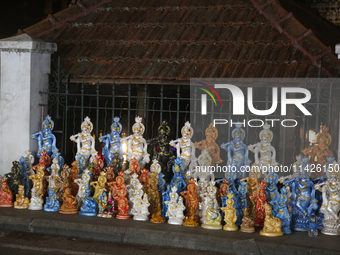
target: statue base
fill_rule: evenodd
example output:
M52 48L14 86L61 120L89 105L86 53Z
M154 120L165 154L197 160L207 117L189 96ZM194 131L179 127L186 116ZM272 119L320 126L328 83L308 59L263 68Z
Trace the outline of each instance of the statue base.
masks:
M97 216L97 212L91 212L81 211L80 210L79 215L86 216Z
M269 233L265 232L262 230L260 231L260 235L270 237L274 237L283 236L283 232L282 231L273 233Z
M340 224L339 220L323 220L322 222L324 227L321 231L322 234L328 235L332 235L337 236L335 235L340 235L339 230Z
M235 225L233 226L229 226L225 225L224 227L223 225L223 230L228 231L237 231L238 229L239 228Z
M43 208L42 202L41 204L29 204L29 205L28 209L31 210L42 210Z
M27 205L14 205L14 208L17 209L28 209L29 206Z
M59 213L66 214L77 214L78 213L78 209L76 208L69 209L65 209L61 208L59 211Z
M222 225L214 225L202 224L201 227L207 229L218 230L222 229Z
M181 219L175 218L170 219L168 220L168 224L175 225L182 225L183 224L183 220Z
M193 218L195 217L189 217L189 218L187 217L183 223L183 226L191 227L195 227L199 226L199 222L194 220Z
M131 216L128 214L117 214L116 218L119 219L129 219Z
M5 204L0 204L0 207L13 207L14 204L12 203L7 203L9 204L5 203L7 204L3 203Z
M140 221L148 221L149 219L148 215L134 215L133 218L133 220Z
M245 227L241 227L240 230L241 232L250 233L254 233L255 232L255 228L254 227L250 228L252 227L247 228Z
M151 218L150 222L155 223L165 223L166 222L165 218L161 216L162 217L157 217Z
M61 207L52 208L48 207L44 207L44 211L49 212L59 212L60 208Z
M112 218L113 216L113 214L112 213L104 212L100 212L102 213L98 213L97 216L97 217L108 218Z

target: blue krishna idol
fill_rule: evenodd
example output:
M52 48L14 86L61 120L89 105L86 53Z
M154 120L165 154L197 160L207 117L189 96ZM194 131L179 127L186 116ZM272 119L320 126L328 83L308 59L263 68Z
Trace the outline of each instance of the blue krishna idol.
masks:
M181 192L184 191L187 186L187 185L184 180L183 174L185 170L185 168L183 164L182 165L182 160L179 156L175 159L175 163L172 168L174 175L170 183L170 186L173 187L175 186L177 189L177 193L179 196Z
M51 212L59 212L60 207L59 202L56 198L56 193L54 188L50 188L48 193L48 197L46 199L46 204L44 206L44 211Z
M27 172L28 165L27 164L27 160L26 158L22 156L19 161L19 166L18 164L19 169L19 173L18 175L19 179L19 183L24 186L24 189L25 197L28 197L30 188L29 185L29 178Z
M228 159L227 163L227 167L231 169L232 171L236 171L238 174L237 178L244 178L246 177L246 168L250 168L250 164L251 162L248 157L248 150L247 146L243 143L243 141L245 137L245 130L241 128L242 124L243 123L238 123L234 125L237 127L232 131L232 133L233 141L231 141L227 143L222 144L221 147L222 148L227 151ZM245 169L241 169L241 167L244 167Z
M99 137L99 141L103 142L105 145L102 150L107 166L112 166L115 170L116 174L118 172L122 164L122 158L121 153L122 155L121 146L121 140L120 135L122 131L122 124L119 122L120 118L118 117L114 117L113 122L111 126L111 133L103 136Z
M292 233L290 228L291 220L291 216L289 212L288 213L287 203L288 199L287 194L288 191L286 187L284 185L281 189L280 194L277 201L277 210L273 216L280 219L282 223L281 231L285 234L290 234Z
M42 124L42 126L43 130L35 133L31 135L31 138L36 139L38 142L38 151L36 155L39 159L42 155L42 151L46 151L48 156L51 156L53 152L54 153L58 151L57 147L56 146L56 139L52 131L54 127L54 123L49 115L48 114Z
M293 220L292 226L295 231L308 231L309 227L309 218L313 210L315 212L318 208L317 202L319 201L315 197L315 190L313 182L310 180L308 172L300 172L298 177L290 180L286 180L283 184L290 186L291 192L291 199L290 203L293 210L292 217L292 222ZM318 228L322 228L322 223L318 224ZM319 222L322 222L322 219L319 219Z
M272 208L273 214L275 216L278 210L278 206L279 194L277 186L278 181L279 183L279 178L277 174L274 172L270 172L266 177L265 179L267 183L266 187L265 188L267 199L267 201Z
M82 206L81 206L79 214L83 216L96 216L97 214L97 202L90 196L91 194L91 190L88 188L86 188L85 193L85 195Z

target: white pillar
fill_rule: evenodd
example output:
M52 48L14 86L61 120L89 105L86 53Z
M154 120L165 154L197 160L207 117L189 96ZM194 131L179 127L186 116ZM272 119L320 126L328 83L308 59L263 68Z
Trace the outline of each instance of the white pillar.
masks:
M0 40L0 104L0 175L9 172L12 165L12 161L19 160L21 156L24 156L26 150L31 150L32 153L37 151L37 141L30 138L31 134L41 130L42 118L42 110L41 105L47 105L47 96L38 92L47 92L48 84L48 75L50 72L50 64L51 54L57 50L57 45L54 43L49 43L25 34L24 34Z

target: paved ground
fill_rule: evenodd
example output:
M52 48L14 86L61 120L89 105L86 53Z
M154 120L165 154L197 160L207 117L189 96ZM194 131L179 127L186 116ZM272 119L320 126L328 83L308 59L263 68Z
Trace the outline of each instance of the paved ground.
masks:
M230 232L221 230L208 230L201 227L192 228L181 226L175 226L167 224L155 224L148 222L140 222L132 220L105 219L96 217L86 217L78 215L63 215L59 213L50 213L42 211L19 210L12 208L0 208L0 229L7 230L13 230L33 233L58 235L73 238L89 239L98 241L113 242L124 244L157 246L161 246L162 253L165 248L183 248L201 251L206 251L233 254L302 254L340 254L340 247L339 236L328 236L320 234L315 239L308 236L307 232L295 232L290 235L285 235L281 237L271 238L259 235L259 228L255 233L249 234L238 231L234 232Z
M84 239L57 236L53 235L46 235L13 231L7 230L0 230L0 254L33 255L38 255L42 254L51 255L55 254L62 255L107 255L116 254L133 255L137 254L154 255L160 254L165 255L188 255L192 254L199 255L214 255L219 253L200 251L196 251L184 249L167 248L161 247L136 245L97 241L92 241Z

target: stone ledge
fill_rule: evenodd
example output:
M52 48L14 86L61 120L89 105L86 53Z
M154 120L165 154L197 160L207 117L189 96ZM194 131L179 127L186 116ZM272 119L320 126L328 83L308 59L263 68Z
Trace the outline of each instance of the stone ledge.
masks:
M19 210L12 208L0 208L0 228L5 229L22 231L43 234L50 234L104 241L114 242L138 245L150 245L177 248L185 248L189 249L215 252L237 254L293 254L339 254L340 246L339 237L333 236L320 235L315 238L310 238L306 232L294 232L293 234L275 238L270 238L259 235L259 229L254 233L250 234L239 232L229 232L221 230L207 230L200 227L192 228L181 226L175 226L167 224L155 224L148 222L140 222L131 220L106 219L95 217L88 217L77 215L64 215L57 213L50 213L42 211Z
M22 52L32 52L49 53L53 53L57 51L57 44L55 43L46 42L38 38L33 37L26 34L22 34L20 35L19 35L3 39L0 40L0 49L1 51Z

